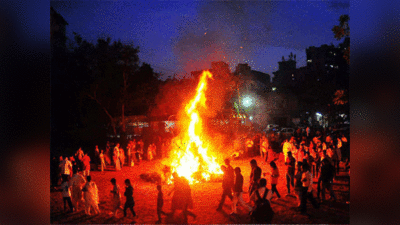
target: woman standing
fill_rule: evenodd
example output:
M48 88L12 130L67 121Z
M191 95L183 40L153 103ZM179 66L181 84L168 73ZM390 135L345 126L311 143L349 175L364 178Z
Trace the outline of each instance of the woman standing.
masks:
M276 164L273 160L272 162L271 160L270 165L272 169L271 176L271 185L272 195L274 192L278 196L278 200L281 197L276 187L277 185L279 175L280 177L279 170L276 165Z

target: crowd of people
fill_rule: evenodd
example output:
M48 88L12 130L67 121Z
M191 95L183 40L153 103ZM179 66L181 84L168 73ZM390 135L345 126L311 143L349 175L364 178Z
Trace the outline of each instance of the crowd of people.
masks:
M236 215L238 202L252 214L254 222L266 223L271 222L274 214L269 202L275 193L277 199L282 198L276 187L280 176L280 172L276 163L286 166L285 174L287 191L285 196L294 196L297 201L297 207L301 214L307 214L307 201L310 201L314 208L319 208L320 204L326 201L325 190L329 192L330 200L337 201L337 198L332 188L332 185L341 168L340 162L344 163L342 169L350 174L350 169L349 138L343 134L323 131L318 131L312 134L310 128L306 128L303 133L302 129L298 129L294 135L289 137L282 137L273 132L248 136L244 143L244 150L241 155L246 158L260 156L262 165L266 164L270 167L268 171L263 173L261 168L257 164L255 159L250 160L251 170L249 187L248 191L250 202L244 202L242 197L243 193L243 178L240 173L241 169L237 166L234 170L230 164L229 160L225 160L225 164L221 168L224 173L222 188L222 197L216 210L221 210L226 197L229 197L232 201L232 215ZM317 190L315 191L313 187L314 178L317 182ZM266 186L268 179L271 185L270 191ZM238 153L231 156L234 159L238 158ZM233 173L235 170L236 178ZM263 213L259 213L260 209Z
M314 208L318 208L321 203L326 200L325 191L329 191L331 201L337 201L336 196L332 188L332 184L340 169L340 162L343 161L345 166L341 168L349 172L350 168L349 153L349 138L342 134L334 135L317 131L313 136L308 128L305 132L297 131L295 135L287 138L281 137L274 132L261 134L245 140L242 156L250 158L259 157L262 164L268 165L269 169L264 173L254 158L250 160L251 173L248 192L243 191L244 181L240 166L233 168L230 162L238 157L224 159L225 164L220 167L223 172L222 187L222 195L216 211L221 211L227 196L231 201L231 216L237 215L239 205L246 209L254 222L266 223L271 222L274 215L270 202L276 195L276 200L282 197L276 187L283 171L279 171L277 164L283 165L286 169L285 173L287 192L285 196L293 196L297 203L298 208L301 214L307 214L307 201L311 202ZM97 187L90 175L91 158L81 148L72 156L60 157L58 176L52 176L52 185L62 191L65 212L69 205L69 212L78 211L84 207L85 214L91 215L91 211L96 215L100 213L98 191ZM133 166L141 163L143 159L152 160L157 156L156 145L152 143L148 145L148 149L144 152L144 144L142 140L130 140L126 146L126 150L122 149L119 143L113 144L107 142L104 152L96 145L94 152L95 157L94 164L98 170L104 171L107 165L112 166L115 171L120 171L124 165ZM188 216L197 217L189 209L193 208L193 202L190 185L187 179L172 172L174 187L169 195L173 194L171 205L172 216L177 209L183 212L183 217L186 222ZM112 187L111 193L112 197L112 215L117 216L118 211L123 211L124 216L126 216L129 208L133 216L137 216L134 210L133 188L129 179L125 180L126 188L124 194L126 199L124 207L121 206L121 191L114 177L111 181ZM164 204L161 182L157 186L158 193L157 198L157 207L158 223L162 222L162 215L168 215L162 210ZM242 197L247 192L250 201L246 202ZM317 181L317 191L313 187L314 177ZM62 180L61 185L57 185L59 176ZM268 181L271 188L267 188ZM345 154L349 157L341 157Z

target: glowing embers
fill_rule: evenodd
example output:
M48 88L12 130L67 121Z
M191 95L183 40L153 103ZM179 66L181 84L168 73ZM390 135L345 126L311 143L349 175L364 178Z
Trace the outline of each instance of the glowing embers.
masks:
M216 163L215 159L208 150L210 145L204 140L205 136L203 137L201 111L206 110L206 101L205 92L207 89L207 79L212 78L212 74L208 71L204 71L202 74L196 90L196 94L192 100L186 105L185 110L186 117L183 118L182 125L186 131L177 136L173 141L172 148L172 163L171 161L172 172L177 172L178 175L184 177L189 180L190 183L206 181L209 181L213 176L222 174L219 164Z

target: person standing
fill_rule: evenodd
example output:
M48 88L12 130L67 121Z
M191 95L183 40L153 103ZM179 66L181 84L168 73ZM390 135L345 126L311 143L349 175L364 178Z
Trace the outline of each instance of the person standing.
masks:
M278 179L280 175L279 173L279 169L277 167L275 162L271 160L270 165L272 169L271 174L271 189L272 193L276 193L276 195L278 196L278 200L281 197L276 187L277 185Z
M219 203L217 210L218 211L222 210L222 207L225 201L225 198L228 196L231 200L231 202L233 198L232 193L232 187L230 181L229 172L226 166L222 164L221 169L224 173L223 175L222 188L223 190L220 202Z
M162 210L164 202L163 197L162 188L161 188L162 186L161 185L157 185L158 194L157 197L157 210L158 222L157 220L156 224L160 224L162 222L161 218L161 214L166 215L166 213Z
M130 167L132 166L131 163L132 145L132 141L129 141L128 145L127 146L127 152L126 157L127 155L128 166Z
M235 179L233 191L234 192L233 197L232 211L231 215L236 215L237 213L237 204L239 203L244 207L250 212L252 211L252 207L247 204L243 199L243 176L241 173L241 169L238 167L236 167L234 171L235 171Z
M90 209L94 209L93 210L96 215L100 213L99 207L98 206L99 202L98 191L96 184L92 181L91 180L91 175L87 176L87 181L83 189L81 190L84 192L85 202L85 214L87 215L91 215L90 213Z
M121 207L121 198L120 189L118 184L116 184L116 179L112 177L111 182L113 186L113 189L111 190L112 196L112 210L113 208L112 216L115 217L117 216L117 212L119 209L123 209Z
M101 165L100 166L101 171L103 172L106 167L104 154L102 149L100 155L100 157L99 155Z
M330 192L331 200L332 198L335 202L336 201L336 197L332 188L332 183L331 183L335 172L335 168L331 165L327 159L323 159L322 162L321 171L319 179L321 181L322 185L322 190L321 192L319 184L318 187L317 195L318 199L320 198L320 194L322 191L322 196L322 200L325 201L325 189L326 189Z
M72 173L72 163L69 161L67 156L65 156L63 161L61 162L59 166L61 169L61 174L64 181L65 177L70 177Z
M98 145L95 146L95 152L94 157L95 157L94 159L96 160L94 160L96 167L97 172L99 170L100 162L101 164L100 160L100 156L99 158L100 154L100 151L98 147Z
M310 169L308 164L303 164L302 167L303 171L302 176L301 182L302 180L302 193L300 209L302 214L306 214L307 208L307 200L309 200L312 204L314 208L319 208L319 204L313 196L313 187L312 189L313 179L311 172L310 174Z
M142 161L144 152L144 143L142 139L140 139L138 143L137 141L138 148L137 146L138 149L137 150L137 157L139 164Z
M120 167L122 168L125 163L125 153L123 149L121 148L119 148L119 160L121 164Z
M81 150L81 146L76 153L75 156L76 161L77 159L77 164L79 171L82 171L83 167L83 165L82 158L84 157L84 153L82 149Z
M284 155L284 157L285 163L287 160L288 156L288 152L291 151L291 145L288 138L286 138L283 144L282 150Z
M115 146L114 151L113 158L116 171L120 171L121 169L120 156L119 147L119 143Z
M72 197L71 195L72 202L75 207L76 210L79 211L79 206L82 205L83 207L84 202L82 190L82 188L85 184L86 183L86 179L80 174L79 173L77 169L76 169L72 171L74 172L74 174L71 179L71 182L70 182L72 189Z
M297 171L294 178L295 178L295 185L294 189L296 194L296 198L298 202L297 207L300 207L301 203L302 193L302 180L301 182L302 176L302 167L303 163L301 162L297 162Z
M258 167L257 162L255 159L252 159L250 162L251 167L250 182L249 191L249 195L251 195L253 191L257 189L258 187L258 183L261 178L262 171L260 167Z
M287 194L286 196L290 195L290 187L291 185L294 189L294 184L295 166L295 162L296 162L294 157L293 157L291 152L290 151L288 152L287 153L288 156L285 162L285 164L287 167L286 178L287 190Z
M126 189L124 193L124 194L126 198L126 202L125 203L123 213L124 211L124 217L128 216L127 215L126 210L129 208L132 213L132 214L135 218L136 214L134 210L133 209L133 208L135 204L133 197L133 190L134 190L129 179L126 179L125 181Z
M60 187L61 191L62 189L62 193L64 204L64 212L66 212L66 204L68 203L70 211L68 212L72 213L74 208L71 199L71 187L68 181L70 177L68 176L64 176L63 178L63 182Z
M83 159L82 157L83 169L83 176L89 176L90 174L90 168L91 170L90 165L91 160L90 157L86 154L88 153L85 153Z
M154 157L153 144L153 143L149 145L148 148L147 153L147 157L149 161L152 161Z
M268 142L267 138L263 135L263 136L261 140L261 154L263 161L263 162L267 162L268 158L268 151L269 145L268 147Z

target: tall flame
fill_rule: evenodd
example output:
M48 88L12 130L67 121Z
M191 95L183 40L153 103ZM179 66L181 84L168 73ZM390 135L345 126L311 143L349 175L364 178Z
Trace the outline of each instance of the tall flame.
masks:
M209 155L208 148L208 144L204 143L202 139L202 120L200 114L200 109L206 110L206 101L205 92L207 88L207 79L212 79L212 74L208 71L204 71L202 74L196 90L196 96L185 106L185 112L188 117L188 124L183 124L187 126L187 131L174 140L175 144L179 148L175 148L173 152L171 165L173 172L176 172L180 176L185 177L191 183L201 180L209 180L212 173L213 174L222 174L219 164L217 164L214 157Z

